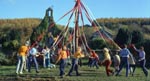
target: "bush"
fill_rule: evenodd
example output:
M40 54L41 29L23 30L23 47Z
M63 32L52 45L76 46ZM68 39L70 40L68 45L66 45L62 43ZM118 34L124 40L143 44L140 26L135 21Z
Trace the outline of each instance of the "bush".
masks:
M10 44L12 45L10 45L13 50L14 50L18 49L20 44L19 44L18 40L12 40Z
M124 28L120 28L117 35L115 39L115 41L118 45L129 44L131 43L132 37L131 33L128 29Z
M134 30L132 33L132 39L131 43L135 44L140 43L144 40L144 36L143 33L137 30Z
M95 38L91 41L91 45L92 49L102 49L107 46L106 45L106 44L104 40L100 38Z
M9 63L9 59L5 57L7 56L5 55L1 52L0 53L0 65L5 65Z
M2 46L3 48L7 48L8 47L10 42L3 42Z

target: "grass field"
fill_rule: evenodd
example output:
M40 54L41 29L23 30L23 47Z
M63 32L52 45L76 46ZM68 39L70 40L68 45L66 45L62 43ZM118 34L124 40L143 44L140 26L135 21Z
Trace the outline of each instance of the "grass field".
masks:
M80 67L80 70L81 76L75 76L75 75L75 71L73 74L74 76L68 77L70 76L66 76L63 78L61 78L57 75L59 75L59 71L58 66L55 68L50 69L42 68L41 66L40 71L40 73L36 74L34 67L31 71L31 73L25 72L23 73L25 74L19 75L15 74L15 66L0 66L0 81L150 81L150 75L147 77L146 78L144 74L141 69L142 68L137 68L135 72L135 75L133 76L129 75L129 77L125 77L125 69L122 70L121 75L122 76L113 76L107 77L105 71L105 69L102 65L99 69L93 68L92 68L85 66ZM69 66L65 68L66 72L67 73L70 68L70 66Z

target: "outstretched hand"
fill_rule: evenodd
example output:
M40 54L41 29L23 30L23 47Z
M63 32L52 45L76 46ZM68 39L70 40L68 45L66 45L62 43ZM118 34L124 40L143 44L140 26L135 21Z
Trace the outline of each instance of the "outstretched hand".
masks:
M135 47L135 45L133 44L131 44L131 47Z

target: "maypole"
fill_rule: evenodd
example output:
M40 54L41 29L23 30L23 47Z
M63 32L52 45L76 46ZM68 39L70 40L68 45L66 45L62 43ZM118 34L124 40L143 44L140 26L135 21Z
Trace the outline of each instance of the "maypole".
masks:
M79 34L79 23L78 25L79 21L79 9L80 5L79 7L80 1L81 0L76 0L76 5L77 7L75 11L75 52L77 50L78 46Z
M82 38L83 38L83 42L87 49L90 50L91 50L87 43L86 37L83 31L84 23L83 14L84 12L85 16L89 22L93 25L94 29L98 32L99 36L106 42L110 42L117 47L119 47L107 34L107 32L106 34L102 28L101 31L100 32L99 27L101 28L98 24L97 26L97 23L93 22L95 21L93 20L88 12L88 11L84 5L81 0L75 0L75 4L73 8L74 9L72 9L61 17L58 21L62 19L67 15L71 13L70 17L69 17L67 25L64 29L58 36L58 40L55 41L52 46L53 47L57 46L59 42L61 42L64 38L64 36L65 38L68 31L69 24L73 16L74 16L74 28L73 32L70 37L67 43L64 42L64 45L68 45L72 40L72 44L73 44L71 48L73 47L73 52L75 52L76 51L78 47L80 42L79 41L79 37ZM79 27L80 25L80 21L81 19L82 34L80 34L81 32ZM51 26L51 24L49 28L53 27ZM66 34L63 34L64 33Z

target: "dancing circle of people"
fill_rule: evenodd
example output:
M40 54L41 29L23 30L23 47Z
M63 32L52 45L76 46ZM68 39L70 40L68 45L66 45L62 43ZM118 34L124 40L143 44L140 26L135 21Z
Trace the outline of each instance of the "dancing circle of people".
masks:
M148 71L146 67L145 66L146 63L144 47L142 45L138 50L132 43L131 48L139 53L136 55L139 59L136 61L134 57L127 47L127 45L124 45L122 49L121 48L116 50L114 54L111 53L111 50L105 47L102 51L104 56L104 59L102 60L101 61L99 55L94 51L96 50L89 50L89 55L84 54L81 47L80 46L78 47L77 48L74 54L72 54L72 51L68 49L65 45L60 48L57 49L53 47L54 48L48 48L50 47L46 46L39 51L38 49L39 47L38 45L32 46L34 47L29 47L29 44L26 43L20 47L17 54L18 60L16 72L16 74L23 74L23 69L29 72L31 72L31 67L33 62L34 64L36 73L40 73L37 58L38 56L42 56L43 67L48 69L53 68L55 68L57 63L59 63L59 71L60 71L59 75L62 79L65 75L68 76L72 76L72 73L75 69L76 75L77 76L81 76L78 69L79 67L79 63L82 58L87 57L89 58L88 67L95 67L95 65L98 70L100 66L103 65L105 66L106 74L107 76L111 76L115 75L116 76L120 75L121 72L124 66L125 66L126 70L125 76L127 77L129 76L129 72L133 77L137 66L137 63L139 63L146 77L148 76ZM72 66L67 74L65 72L65 68L67 63L68 63ZM112 65L112 61L113 62L114 70L112 69L110 69ZM53 61L54 64L53 65L51 61ZM57 58L54 58L54 56L56 57L57 55Z

